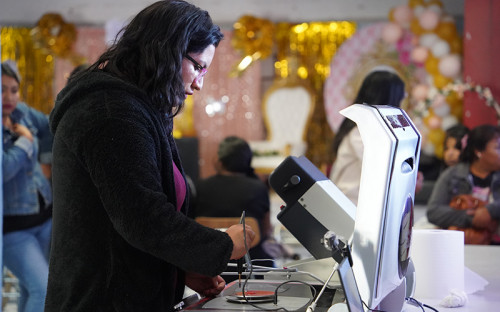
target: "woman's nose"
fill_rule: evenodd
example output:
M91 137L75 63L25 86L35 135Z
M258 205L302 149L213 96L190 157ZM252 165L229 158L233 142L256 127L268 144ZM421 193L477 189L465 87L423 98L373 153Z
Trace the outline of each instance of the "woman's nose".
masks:
M193 89L200 91L202 89L203 85L203 80L204 78L202 77L194 80L192 85Z

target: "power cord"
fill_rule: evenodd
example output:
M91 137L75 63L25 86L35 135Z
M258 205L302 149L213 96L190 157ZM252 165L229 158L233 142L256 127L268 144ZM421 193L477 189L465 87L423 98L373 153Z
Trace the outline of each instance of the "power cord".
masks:
M363 301L362 300L363 305L367 308L368 311L377 312L387 312L387 311L375 309L370 309L367 304Z
M427 308L433 311L438 312L440 312L435 308L433 307L423 303L419 301L414 298L410 297L406 297L405 300L409 303L418 306L422 309L423 312L425 312L425 308Z
M246 303L262 311L275 311L284 310L285 312L300 311L300 309L294 310L289 310L283 307L279 307L271 309L265 308L257 305L249 301L245 293L245 288L249 280L253 273L253 268L252 261L249 255L249 250L246 238L245 217L245 210L243 213L240 222L243 226L244 240L244 244L246 252L245 256L247 259L247 264L246 268L250 270L246 277L242 287L242 295ZM296 281L290 280L291 281L286 281L278 285L275 290L273 303L277 306L278 298L278 289L282 286L286 284L294 282L303 284L309 286L312 291L313 295L306 305L308 306L314 299L316 296L316 289L311 284L304 282L300 281Z

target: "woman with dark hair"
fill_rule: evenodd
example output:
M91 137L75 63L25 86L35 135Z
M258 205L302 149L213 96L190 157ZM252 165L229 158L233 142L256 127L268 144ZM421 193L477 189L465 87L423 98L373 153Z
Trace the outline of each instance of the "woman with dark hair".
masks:
M427 217L430 222L441 228L455 227L460 228L472 228L480 230L488 230L492 233L496 231L500 217L500 128L492 125L480 125L469 132L466 145L460 157L460 161L457 165L449 167L439 176L428 203ZM470 202L471 206L466 208L465 205ZM489 241L480 243L491 243ZM491 235L487 239L491 239Z
M363 145L359 131L356 126L355 122L345 117L335 135L333 143L333 148L334 162L330 174L330 178L343 193L355 204L357 204L360 183L362 159L363 155ZM356 104L379 105L387 105L395 107L399 107L405 95L405 85L398 75L388 71L374 71L369 74L365 78L354 101Z
M30 312L43 311L48 275L48 267L51 231L52 227L51 213L52 201L52 192L50 184L50 166L52 158L52 137L47 116L20 101L20 77L14 63L7 61L1 64L2 84L2 107L3 153L2 161L3 183L3 264L19 279L20 293L18 304L18 312Z
M444 168L455 165L459 162L461 153L463 148L465 148L464 144L462 144L462 139L468 134L469 130L467 127L461 124L457 124L449 128L445 131L445 135L443 157L443 164Z
M54 224L46 305L45 311L170 311L182 298L186 286L203 295L212 296L222 292L226 282L219 276L231 259L240 259L245 253L245 234L249 244L256 234L248 227L245 232L242 225L231 226L225 233L202 226L186 216L189 196L178 152L172 134L173 117L181 110L185 97L202 88L205 75L223 34L207 12L182 0L164 0L152 4L140 12L122 31L121 37L94 64L68 81L67 86L58 94L55 107L50 116L51 129L54 134L53 188L54 192L53 220Z
M263 242L270 236L272 229L270 219L270 209L269 188L257 176L251 166L252 156L252 150L246 141L236 136L229 136L220 142L215 166L216 174L200 181L196 187L197 193L196 217L240 217L244 210L246 216L256 218L259 224L261 241L248 251L252 260L261 260L252 263L270 267L274 266L272 258L263 248ZM225 278L229 281L235 278Z

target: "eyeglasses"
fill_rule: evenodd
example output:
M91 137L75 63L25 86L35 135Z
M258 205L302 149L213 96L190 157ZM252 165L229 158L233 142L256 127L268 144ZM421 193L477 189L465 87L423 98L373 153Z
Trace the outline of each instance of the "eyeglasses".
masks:
M193 58L186 54L185 57L187 59L193 63L195 70L199 72L199 75L197 76L197 80L201 79L207 72L207 68L201 65L195 60Z

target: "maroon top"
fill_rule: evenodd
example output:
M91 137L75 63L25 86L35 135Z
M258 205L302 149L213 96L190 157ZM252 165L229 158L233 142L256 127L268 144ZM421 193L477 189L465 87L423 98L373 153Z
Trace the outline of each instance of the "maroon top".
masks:
M177 200L177 211L180 211L186 196L186 186L185 181L181 173L178 168L174 162L173 162L175 187Z

